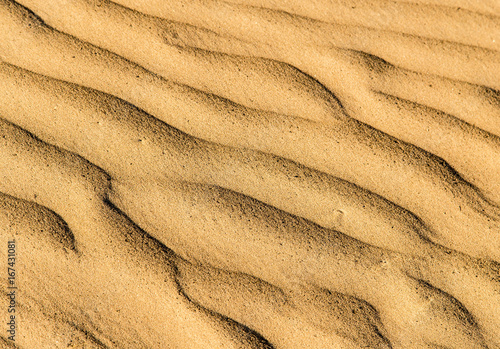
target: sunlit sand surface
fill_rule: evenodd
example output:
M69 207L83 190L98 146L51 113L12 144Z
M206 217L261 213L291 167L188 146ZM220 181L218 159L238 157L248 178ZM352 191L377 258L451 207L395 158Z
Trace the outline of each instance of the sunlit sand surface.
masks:
M468 348L500 349L500 73L500 5L492 1L286 0L149 0L0 0L0 259L6 269L0 304L3 325L0 348L241 348L312 349L353 348Z

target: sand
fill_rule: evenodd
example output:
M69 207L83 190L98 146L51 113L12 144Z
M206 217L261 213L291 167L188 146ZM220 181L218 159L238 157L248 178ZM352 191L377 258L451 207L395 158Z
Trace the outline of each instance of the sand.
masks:
M500 93L500 10L495 1L281 0L183 0L179 1L103 0L0 0L0 234L3 246L0 255L6 270L0 305L5 329L0 332L0 348L487 348L500 349Z

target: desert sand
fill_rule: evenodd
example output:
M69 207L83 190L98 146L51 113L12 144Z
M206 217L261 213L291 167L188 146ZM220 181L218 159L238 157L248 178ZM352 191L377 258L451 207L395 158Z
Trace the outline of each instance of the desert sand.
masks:
M0 0L0 223L2 279L0 348L200 348L348 349L353 348L469 348L500 349L500 55L500 5L494 0L399 0L149 0Z

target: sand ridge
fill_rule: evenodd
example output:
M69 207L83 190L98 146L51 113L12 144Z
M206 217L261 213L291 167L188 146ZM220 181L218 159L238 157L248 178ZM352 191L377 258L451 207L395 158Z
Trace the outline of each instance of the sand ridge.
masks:
M14 237L23 252L18 263L18 341L2 337L1 347L53 348L500 348L500 166L498 16L495 3L367 0L331 1L186 0L180 1L0 0L0 235L5 243Z

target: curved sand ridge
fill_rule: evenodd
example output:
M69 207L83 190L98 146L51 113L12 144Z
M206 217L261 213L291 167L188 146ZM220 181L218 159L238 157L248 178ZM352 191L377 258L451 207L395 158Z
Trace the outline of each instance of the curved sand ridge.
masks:
M19 334L16 347L153 348L500 348L500 140L497 82L499 56L494 39L499 27L492 6L471 3L465 12L454 13L451 7L387 1L316 2L309 7L298 1L185 1L173 3L132 1L75 1L1 0L0 5L0 89L2 93L0 167L1 235L5 242L14 235L24 254L19 263ZM395 20L383 21L375 14L389 13ZM411 8L422 15L412 22ZM463 23L471 23L471 32L464 31ZM0 346L12 347L6 337Z

